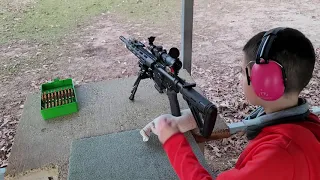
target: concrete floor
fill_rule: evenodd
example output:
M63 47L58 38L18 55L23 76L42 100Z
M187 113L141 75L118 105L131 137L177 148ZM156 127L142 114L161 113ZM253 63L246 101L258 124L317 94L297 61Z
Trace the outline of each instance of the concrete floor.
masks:
M59 166L59 179L67 179L68 174L70 151L72 142L79 139L119 132L131 130L140 129L153 119L164 113L171 113L167 96L159 93L155 90L153 81L149 79L143 80L140 84L133 103L128 99L130 94L131 89L136 77L129 78L110 80L83 85L76 88L79 105L79 111L78 113L48 121L43 120L40 113L40 94L30 94L27 98L24 108L23 114L19 124L8 166L7 173L12 175L32 169L38 168L52 164ZM181 77L186 78L189 82L193 82L189 75L185 71L181 71ZM187 108L186 103L180 95L178 97L182 109ZM218 119L218 126L214 129L219 129L219 126L225 126L221 119ZM134 156L132 160L134 163Z

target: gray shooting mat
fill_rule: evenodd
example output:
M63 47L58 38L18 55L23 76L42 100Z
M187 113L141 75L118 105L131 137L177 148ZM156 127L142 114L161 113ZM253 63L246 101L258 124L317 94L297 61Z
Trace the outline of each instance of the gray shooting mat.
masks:
M68 179L71 180L128 180L171 180L179 179L173 169L159 141L155 135L152 135L148 142L143 142L138 130L132 130L82 139L73 141L70 155ZM185 134L200 163L211 173L199 148L190 133Z

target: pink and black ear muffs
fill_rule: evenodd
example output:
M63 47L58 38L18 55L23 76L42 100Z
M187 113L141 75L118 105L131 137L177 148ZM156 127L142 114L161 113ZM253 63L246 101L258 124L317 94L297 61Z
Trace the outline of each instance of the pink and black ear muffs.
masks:
M253 89L257 96L264 100L269 101L273 101L278 99L284 94L286 77L285 72L282 65L278 62L269 58L269 52L272 46L272 43L277 39L277 33L285 28L280 27L271 30L265 33L260 44L257 52L256 61L251 70L250 77L248 71L248 65L254 61L249 62L246 68L246 72L248 85L252 84Z

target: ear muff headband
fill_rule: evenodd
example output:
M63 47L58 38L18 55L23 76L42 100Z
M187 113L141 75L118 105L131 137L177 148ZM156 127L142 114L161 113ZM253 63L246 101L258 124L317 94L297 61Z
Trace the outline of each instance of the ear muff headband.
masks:
M268 63L270 58L269 56L269 52L272 46L272 44L276 38L278 32L283 30L286 28L282 27L277 27L279 28L272 29L265 33L262 39L262 41L259 46L256 57L256 64L266 64ZM261 61L262 58L265 61Z

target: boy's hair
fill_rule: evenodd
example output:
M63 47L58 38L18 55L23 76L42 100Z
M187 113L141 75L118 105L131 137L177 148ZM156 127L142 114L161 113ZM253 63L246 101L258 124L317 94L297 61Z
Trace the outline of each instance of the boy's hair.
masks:
M303 34L299 31L291 28L287 28L277 34L277 37L272 46L269 53L269 57L273 60L275 60L281 64L284 68L287 77L285 93L293 93L291 92L299 93L306 87L312 77L314 67L316 58L314 49L312 44L310 40ZM251 38L245 45L243 49L245 56L245 64L256 60L256 54L264 34L267 33L264 31L260 32ZM249 67L250 68L252 67L253 63L251 63Z

